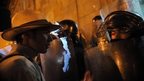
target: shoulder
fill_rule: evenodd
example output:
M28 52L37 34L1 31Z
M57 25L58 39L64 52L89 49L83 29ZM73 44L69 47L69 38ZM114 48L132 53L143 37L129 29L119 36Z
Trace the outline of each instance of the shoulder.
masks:
M11 56L9 57L8 55L8 59L6 55L6 59L3 60L0 64L1 66L3 63L3 66L7 65L11 66L10 65L16 64L14 63L24 62L28 60L26 57L19 55L15 55Z
M31 61L29 61L26 57L22 56L13 56L9 58L8 58L0 63L0 75L2 78L2 80L5 80L13 78L17 79L13 81L23 81L23 79L29 81L34 81L35 78L36 80L36 69ZM7 81L12 81L10 80L9 80ZM1 81L1 77L0 79ZM30 80L27 80L28 79Z
M2 70L9 71L14 70L23 69L30 66L31 65L33 65L26 57L17 55L18 56L13 56L8 58L4 60L0 63L0 71L4 71Z

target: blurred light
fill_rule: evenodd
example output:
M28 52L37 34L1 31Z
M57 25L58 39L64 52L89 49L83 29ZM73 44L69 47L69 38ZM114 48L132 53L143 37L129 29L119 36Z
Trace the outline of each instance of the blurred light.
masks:
M71 57L71 55L70 51L68 47L68 44L66 39L68 38L66 37L61 37L60 40L62 41L63 47L65 50L63 53L64 58L64 62L63 71L65 72L69 70L69 61Z
M11 50L12 49L11 45L9 45L5 47L1 49L0 48L0 53L4 55L8 54Z
M61 25L57 22L54 22L55 25Z
M57 33L61 30L59 29L53 31L51 31L50 34L55 35L57 38L59 34Z
M103 51L107 49L107 44L108 44L107 40L102 37L100 38L99 39L98 47Z

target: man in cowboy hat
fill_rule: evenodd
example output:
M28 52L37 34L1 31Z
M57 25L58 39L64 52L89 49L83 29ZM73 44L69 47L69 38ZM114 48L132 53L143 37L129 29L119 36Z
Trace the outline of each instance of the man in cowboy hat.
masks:
M40 12L29 10L25 10L18 13L14 16L12 20L12 24L14 28L9 29L3 32L1 36L2 36L3 39L10 41L16 41L16 46L14 50L7 56L2 60L0 62L0 81L45 81L39 67L34 60L35 56L39 55L38 54L47 52L47 51L49 44L52 40L53 39L50 33L52 31L59 28L59 26L55 25L52 24L45 19L41 16Z

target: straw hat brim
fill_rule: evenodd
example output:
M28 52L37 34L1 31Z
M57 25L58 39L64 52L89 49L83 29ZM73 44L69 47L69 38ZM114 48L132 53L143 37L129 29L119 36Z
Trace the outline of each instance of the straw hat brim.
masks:
M16 27L12 28L9 29L3 32L1 36L2 36L2 38L8 41L15 41L16 40L16 36L18 36L18 35L30 30L37 29L43 29L49 32L50 32L59 28L61 27L58 25L51 24L51 23L46 20L36 20L38 21L34 21L26 23Z

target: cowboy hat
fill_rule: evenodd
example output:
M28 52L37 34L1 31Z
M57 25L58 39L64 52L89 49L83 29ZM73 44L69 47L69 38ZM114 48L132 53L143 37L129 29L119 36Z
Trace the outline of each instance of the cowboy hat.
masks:
M49 32L50 32L59 28L61 27L59 25L55 25L49 22L44 18L40 12L31 10L23 10L25 11L21 11L15 14L12 19L12 28L8 29L3 32L1 36L2 36L2 38L8 41L12 41L16 40L16 36L30 30L37 29L42 29L46 30L45 29Z

